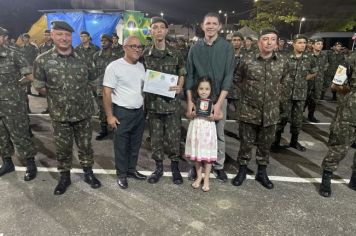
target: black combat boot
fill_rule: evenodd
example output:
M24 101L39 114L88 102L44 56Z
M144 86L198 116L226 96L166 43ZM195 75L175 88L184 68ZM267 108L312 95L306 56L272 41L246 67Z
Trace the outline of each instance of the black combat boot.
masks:
M356 141L352 143L351 148L352 148L356 149Z
M195 166L191 166L191 167L188 173L188 180L193 181L195 181L197 177L196 169Z
M24 176L24 180L27 181L29 181L35 178L37 174L37 169L34 158L30 158L26 160L26 171Z
M6 174L14 171L15 169L14 165L11 158L2 158L3 162L3 163L0 169L0 176L2 176Z
M101 125L101 130L96 137L96 140L100 140L98 141L103 140L107 135L108 137L108 132L107 125Z
M305 152L306 150L306 148L299 143L298 140L298 134L292 134L292 135L291 139L290 144L289 146L298 150L298 151Z
M320 195L324 197L330 197L331 193L331 182L332 172L330 171L324 170L322 176L322 181L320 185L319 192Z
M273 189L274 187L273 183L269 180L266 170L267 166L265 165L258 165L258 170L256 176L255 175L255 180L257 181L263 186L268 189Z
M171 161L171 165L172 177L173 183L178 185L183 183L183 179L180 172L179 167L179 162L177 161Z
M71 183L70 175L70 171L60 172L60 178L58 183L54 191L54 195L61 195L65 193L67 188Z
M276 152L277 152L282 149L282 146L280 144L281 139L282 131L277 131L275 134L275 140L273 144L271 146L271 151Z
M333 101L337 101L337 99L336 92L332 92L332 99Z
M247 170L247 165L240 165L238 173L234 178L232 181L232 183L234 186L238 186L242 185L242 184L246 178Z
M316 118L314 115L314 112L309 112L308 115L308 120L311 122L315 123L319 123L321 122L317 119Z
M101 187L101 183L95 176L93 172L91 167L85 167L83 168L84 174L84 182L88 183L91 187L91 188L96 189L100 187Z
M350 181L348 186L352 189L356 191L356 171L353 171L352 174Z
M148 182L152 184L154 184L158 182L159 180L163 175L163 161L156 161L156 168L154 172L148 177Z

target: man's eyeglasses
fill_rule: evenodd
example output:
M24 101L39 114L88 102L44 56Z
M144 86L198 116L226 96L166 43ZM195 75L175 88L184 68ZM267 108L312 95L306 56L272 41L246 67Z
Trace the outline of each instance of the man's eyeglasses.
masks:
M136 45L135 44L131 45L126 45L124 46L131 48L129 49L138 50L143 50L144 46L140 45Z

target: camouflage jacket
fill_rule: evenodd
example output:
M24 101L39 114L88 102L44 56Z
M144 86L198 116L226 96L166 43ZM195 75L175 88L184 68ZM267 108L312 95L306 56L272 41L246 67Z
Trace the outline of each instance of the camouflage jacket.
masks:
M39 48L39 53L41 54L51 49L51 47L52 49L54 45L52 41L49 41L51 42L41 44Z
M318 71L316 66L315 61L310 54L304 53L303 52L302 56L298 59L292 51L290 54L286 56L287 66L287 70L288 76L286 76L282 83L282 89L281 94L283 100L306 100L307 95L308 83L306 79L307 75L315 73Z
M241 62L243 55L244 57L244 51L243 53L242 49L238 55L235 54L235 61L236 67L235 65L234 77L232 83L232 85L227 96L227 98L232 99L238 99L239 93L240 95L239 87L237 85L237 80L236 69L237 69L240 62Z
M186 76L186 71L183 58L179 52L166 44L165 50L158 50L153 46L150 48L146 48L143 54L143 61L146 69L158 71L165 73L172 74L180 76ZM159 113L172 113L178 111L180 108L180 101L178 96L171 98L153 94L149 93L146 93L146 107L150 112Z
M111 49L107 50L109 51L105 51L101 50L95 53L93 57L93 61L95 65L97 78L95 81L96 92L98 96L102 96L102 87L105 70L108 64L120 58L120 55Z
M33 70L34 72L34 88L46 88L48 105L52 120L59 122L73 122L85 119L91 116L94 110L92 95L90 85L90 81L95 80L95 67L94 63L89 63L80 55L73 50L71 54L67 56L59 55L54 47L52 49L40 55L35 61Z
M87 48L86 48L81 44L76 47L75 50L77 53L82 55L85 59L89 61L92 60L93 56L96 52L100 50L100 48L92 43L89 43L89 47Z
M22 50L26 59L32 66L34 61L38 55L39 51L37 46L35 44L31 43L30 43L27 45L22 46Z
M17 51L11 49L5 46L0 46L0 116L16 116L23 115L27 113L27 109L25 105L25 99L24 94L19 82L22 76L32 73L32 68L24 57Z
M275 54L270 58L264 60L258 52L256 53L250 53L245 55L236 70L236 75L241 92L239 103L239 115L238 119L243 122L259 125L265 127L277 124L279 117L280 84L286 74L286 63L283 58Z
M329 77L334 76L339 65L342 65L347 67L346 58L344 54L342 53L337 53L334 51L328 53L328 64L329 62L328 68L326 72L326 75Z

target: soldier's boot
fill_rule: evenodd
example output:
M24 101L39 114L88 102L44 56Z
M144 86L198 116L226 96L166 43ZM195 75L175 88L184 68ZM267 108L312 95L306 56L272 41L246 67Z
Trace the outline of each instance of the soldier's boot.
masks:
M15 171L15 168L11 158L2 158L3 162L3 163L0 169L0 176L2 176L8 173Z
M195 166L191 166L191 167L188 173L188 180L193 181L195 181L197 177L197 174Z
M154 184L158 182L159 180L163 175L163 161L156 161L156 168L154 172L148 177L148 182L152 184Z
M24 177L24 181L30 181L34 179L37 175L37 169L34 158L28 158L26 161L26 171Z
M95 176L93 172L91 167L85 167L83 168L84 174L84 182L88 183L91 187L91 188L96 189L100 187L101 187L101 183Z
M352 143L351 148L352 148L356 149L356 141Z
M61 195L65 193L67 188L71 185L70 172L71 171L60 172L60 178L58 183L54 191L54 195Z
M239 170L237 175L233 178L232 183L234 186L238 186L242 185L242 184L246 178L247 170L247 165L240 165Z
M324 100L325 94L325 92L323 90L321 93L320 100Z
M103 140L107 135L108 137L108 132L107 125L101 125L101 130L96 137L96 140L100 140L98 141Z
M320 121L317 119L316 118L314 115L314 111L310 112L308 114L308 120L311 122L315 123L319 123Z
M319 188L319 194L324 197L330 197L331 193L331 182L332 172L330 171L324 170L322 176L322 181Z
M333 101L337 101L337 99L336 92L332 92L332 99Z
M282 146L280 144L282 132L281 131L277 131L275 135L275 141L272 143L271 148L272 151L275 152L280 151L278 150L282 149Z
M348 186L355 191L356 191L356 171L353 171L351 176L350 181Z
M183 179L179 169L179 162L177 161L171 161L171 165L172 177L173 183L178 185L183 183Z
M258 168L257 173L255 177L256 182L257 181L263 186L268 189L273 189L274 187L273 183L269 180L266 169L268 167L265 165L258 165Z
M298 151L305 152L306 150L307 149L298 142L298 138L299 134L297 134L293 133L291 139L290 144L289 146L298 150Z

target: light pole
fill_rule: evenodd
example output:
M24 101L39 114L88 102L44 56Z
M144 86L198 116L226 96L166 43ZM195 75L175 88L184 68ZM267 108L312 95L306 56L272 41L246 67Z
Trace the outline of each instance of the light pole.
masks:
M227 28L227 26L228 14L226 13L224 14L225 20L225 28Z
M164 13L162 11L160 14L162 18L164 17Z
M302 22L306 20L305 16L304 18L303 16L300 21L299 29L298 34L302 33L301 32Z

